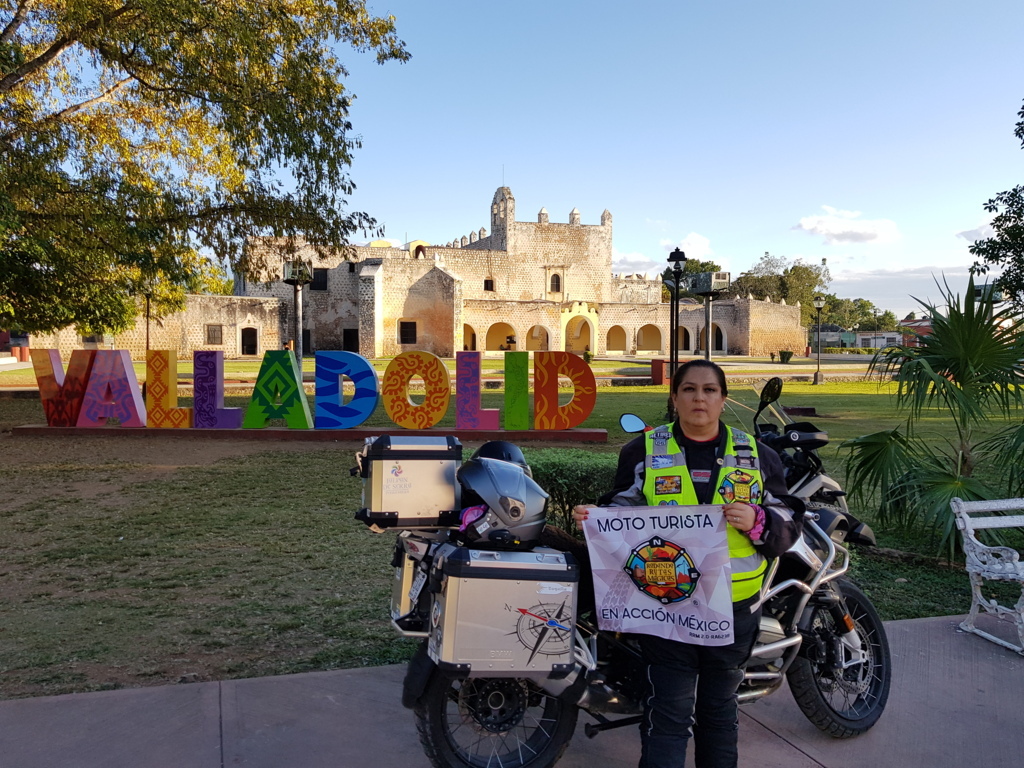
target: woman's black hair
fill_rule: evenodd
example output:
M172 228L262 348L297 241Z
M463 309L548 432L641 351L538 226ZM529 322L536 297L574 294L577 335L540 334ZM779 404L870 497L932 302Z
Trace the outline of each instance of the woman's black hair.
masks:
M723 397L728 395L728 389L725 375L723 369L718 365L708 360L702 359L694 359L680 366L676 371L672 379L671 394L675 394L682 382L687 372L694 368L707 368L715 372Z

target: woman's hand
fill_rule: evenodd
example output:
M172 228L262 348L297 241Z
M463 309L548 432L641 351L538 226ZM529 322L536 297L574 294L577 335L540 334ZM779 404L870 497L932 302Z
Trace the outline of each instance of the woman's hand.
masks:
M728 523L737 530L744 533L749 532L755 525L757 513L755 509L747 504L739 502L732 502L723 506L723 512Z
M577 527L582 529L582 524L584 520L588 519L589 515L589 509L594 507L594 505L576 505L573 510L572 517Z

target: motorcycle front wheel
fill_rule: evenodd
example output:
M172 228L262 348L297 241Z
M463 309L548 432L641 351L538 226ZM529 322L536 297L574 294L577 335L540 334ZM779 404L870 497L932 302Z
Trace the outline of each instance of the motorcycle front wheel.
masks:
M845 630L837 627L828 609L819 609L814 619L811 632L816 642L804 648L787 673L790 689L801 711L819 729L836 738L848 738L867 731L878 721L888 700L891 678L891 660L889 646L881 620L866 595L849 581L839 580L838 584L862 645L867 651L865 662L843 667L844 655L838 636Z
M555 764L566 748L574 732L578 714L576 707L548 694L526 678L476 678L460 680L439 673L434 675L415 709L417 728L422 745L434 768L472 767L480 768L547 768Z

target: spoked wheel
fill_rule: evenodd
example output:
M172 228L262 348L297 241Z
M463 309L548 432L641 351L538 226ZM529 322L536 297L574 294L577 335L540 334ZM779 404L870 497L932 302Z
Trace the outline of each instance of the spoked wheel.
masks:
M862 658L856 658L840 639L840 634L846 631L844 627L837 627L832 615L827 609L819 609L812 625L812 633L816 642L809 647L805 646L787 674L790 688L798 705L807 718L821 730L837 738L847 738L864 732L875 724L883 712L889 693L891 678L891 661L889 648L883 625L873 606L861 590L849 582L840 580L838 586L844 598L864 653Z
M573 734L578 714L577 708L546 693L527 679L509 678L480 678L459 680L435 673L415 711L420 740L432 764L438 768L469 766L476 768L544 768L554 765L564 751Z

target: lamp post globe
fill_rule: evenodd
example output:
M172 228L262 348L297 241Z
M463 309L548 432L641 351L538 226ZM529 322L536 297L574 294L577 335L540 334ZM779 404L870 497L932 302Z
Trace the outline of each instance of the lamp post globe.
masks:
M682 275L682 265L687 259L684 252L677 247L669 255L667 260L672 266L672 278L670 288L670 313L669 344L670 348L669 371L670 381L678 367L678 321Z
M823 377L821 371L821 311L825 306L825 299L819 295L814 297L813 304L816 310L817 351L817 367L813 382L815 385L823 383Z
M295 313L294 328L294 349L300 372L304 353L302 341L303 331L302 323L303 319L302 286L312 282L312 271L311 264L298 258L288 261L284 262L282 282L293 286L294 294L294 309Z

